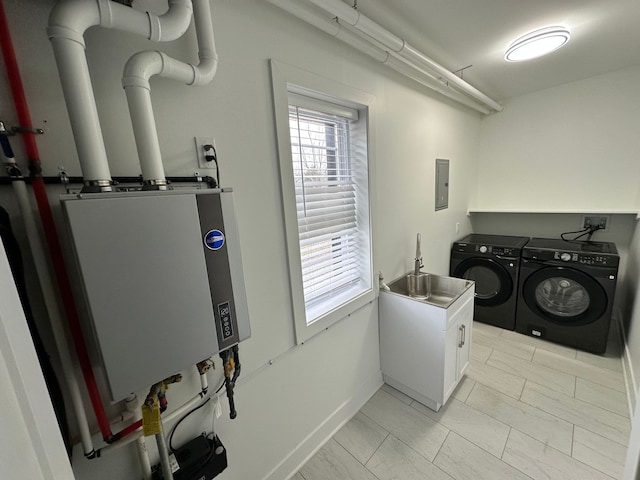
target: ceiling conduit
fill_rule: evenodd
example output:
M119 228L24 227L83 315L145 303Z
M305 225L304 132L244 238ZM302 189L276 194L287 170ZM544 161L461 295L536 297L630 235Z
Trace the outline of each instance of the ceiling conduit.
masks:
M77 149L85 184L84 190L103 191L111 190L112 181L85 54L84 32L92 26L121 30L140 35L154 41L171 41L183 35L190 24L192 8L190 0L169 0L169 10L161 16L135 10L109 0L61 0L54 8L49 18L48 35L52 43Z
M434 72L483 104L496 111L502 111L503 107L498 103L445 68L416 49L403 39L390 32L363 15L359 11L339 0L308 0L312 3L347 23L363 34L381 43L404 59Z
M338 27L345 27L340 34L335 34L320 20L317 13L303 7L299 1L287 0L268 0L269 2L369 55L393 69L435 91L485 114L504 110L501 105L425 55L410 45L403 39L395 35L340 0L307 0L312 4L327 12L330 16L327 20ZM386 60L380 60L378 54L371 54L360 46L363 41L386 55ZM343 32L348 32L347 27L355 32L348 36ZM355 43L354 38L361 40Z
M122 82L127 98L142 172L144 189L165 189L167 184L162 161L150 93L150 77L157 76L168 78L192 86L198 86L210 83L215 75L218 63L218 56L216 52L209 0L193 0L193 14L199 53L199 62L198 66L177 60L160 51L143 51L132 56L125 66Z
M445 96L485 114L490 114L491 110L479 104L456 90L449 88L433 75L414 66L412 67L405 62L393 57L390 53L379 46L373 44L345 28L333 18L318 14L317 10L312 10L310 6L297 0L268 0L269 2L345 43L405 76Z

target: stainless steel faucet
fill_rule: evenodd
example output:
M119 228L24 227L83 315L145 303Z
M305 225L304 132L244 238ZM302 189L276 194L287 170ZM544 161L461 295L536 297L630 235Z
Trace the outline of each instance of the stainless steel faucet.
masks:
M416 254L414 268L414 273L416 276L420 274L420 269L424 266L423 263L421 253L421 234L419 233L417 234L416 245Z

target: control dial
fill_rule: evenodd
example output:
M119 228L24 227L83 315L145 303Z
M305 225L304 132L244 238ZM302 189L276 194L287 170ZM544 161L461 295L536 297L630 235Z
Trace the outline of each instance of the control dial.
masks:
M567 262L565 261L570 261L572 257L570 253L565 252L561 254L560 257L561 260Z
M489 250L488 249L487 247L483 245L484 246L480 246L479 249L480 253L485 253Z

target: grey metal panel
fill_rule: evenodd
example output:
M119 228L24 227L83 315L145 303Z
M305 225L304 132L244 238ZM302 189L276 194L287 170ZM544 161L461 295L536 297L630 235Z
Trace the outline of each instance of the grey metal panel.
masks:
M201 234L204 241L202 246L207 269L211 295L214 311L219 349L224 350L239 342L238 329L238 320L234 298L234 292L232 284L228 252L230 247L229 243L231 239L227 232L227 223L223 219L223 215L220 195L198 195L196 200L200 219ZM228 219L230 225L233 225L232 219Z
M62 203L69 225L93 325L113 400L117 400L211 356L219 350L217 340L195 196L191 194L117 194L94 197L85 194L83 199L65 199Z
M449 160L443 159L436 159L436 170L435 193L435 210L440 210L448 207L449 179Z
M229 262L232 286L233 288L238 330L239 342L249 338L251 334L250 327L248 305L247 301L239 237L234 207L232 200L232 192L224 191L220 196L223 215L226 232Z

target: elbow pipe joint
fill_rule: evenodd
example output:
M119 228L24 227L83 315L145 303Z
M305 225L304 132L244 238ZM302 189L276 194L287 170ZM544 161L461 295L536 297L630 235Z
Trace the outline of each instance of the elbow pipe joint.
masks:
M215 54L209 58L202 59L200 63L197 67L192 65L194 73L194 81L188 85L193 85L197 86L201 85L205 85L211 82L216 74L218 63L218 58Z
M125 66L123 74L122 84L125 89L129 87L135 87L144 88L150 91L150 78L155 75L160 75L164 72L166 64L166 54L159 51L143 51L135 54L128 60Z
M47 32L49 38L63 38L74 41L80 44L84 47L84 34L86 30L92 26L100 25L101 21L101 13L97 3L91 2L84 0L66 0L57 3L50 14Z
M123 74L122 84L125 89L132 87L144 88L150 90L150 79L154 76L158 76L179 81L191 86L205 85L211 82L217 71L218 59L217 54L213 53L207 57L203 57L199 65L188 64L174 59L159 51L143 51L135 54L127 61Z
M84 34L87 29L93 26L99 26L110 29L118 29L140 35L153 41L171 41L181 37L189 27L193 11L191 0L169 0L169 10L164 14L159 16L145 12L141 12L108 0L62 0L56 4L49 17L49 25L47 31L50 38L64 38L78 42L84 46Z
M193 8L191 0L169 0L169 10L164 14L159 16L148 13L149 20L150 32L148 39L155 42L176 40L185 34L190 24Z

